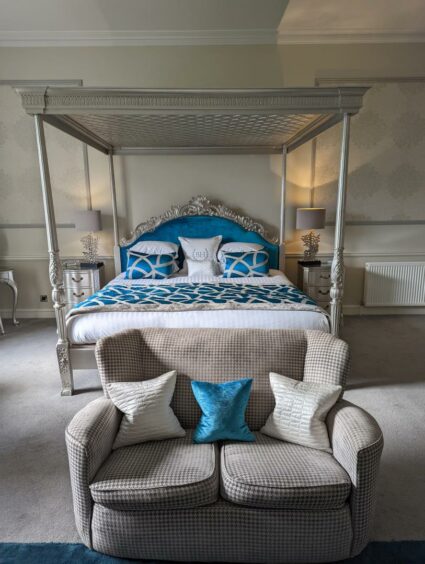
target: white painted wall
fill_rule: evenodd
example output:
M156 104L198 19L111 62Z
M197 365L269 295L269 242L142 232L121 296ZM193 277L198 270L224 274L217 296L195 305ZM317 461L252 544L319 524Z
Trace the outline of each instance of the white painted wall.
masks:
M425 45L275 46L256 46L77 48L0 48L0 80L82 79L85 85L151 87L272 87L312 85L318 75L381 77L411 77L425 74ZM277 229L279 218L280 161L276 156L221 156L161 157L119 157L117 165L118 203L121 229L126 232L139 222L197 194L205 194L236 207ZM0 122L0 170L12 180L0 180L0 223L42 222L40 189L37 175L31 120L23 115L15 98L6 87L0 87L2 106L7 115L6 130L15 130L10 124L10 111L28 134L28 146L20 146L16 139L2 139L5 128ZM370 257L400 260L406 257L424 259L425 227L419 226L348 226L346 242L348 270L346 304L357 306L361 303L364 261ZM14 267L21 294L19 307L23 315L49 314L52 305L39 304L39 294L50 294L47 272L45 233L43 229L0 229L0 264ZM63 134L48 132L58 221L71 222L73 212L84 207L83 162L79 144L60 139ZM290 155L288 166L289 187L288 194L288 273L294 276L297 254L300 250L298 235L293 232L294 207L308 205L311 173L311 147L307 146ZM111 210L109 198L109 183L106 157L90 149L89 153L94 207L102 210L104 230L101 235L101 254L106 257L112 254ZM70 229L61 229L58 234L64 256L75 256L80 254L79 233ZM332 228L327 228L322 236L322 252L329 253L332 248ZM0 308L8 308L6 292L1 289ZM425 209L425 190L418 197L418 208ZM112 275L112 261L107 260L107 272ZM25 178L24 169L31 170Z

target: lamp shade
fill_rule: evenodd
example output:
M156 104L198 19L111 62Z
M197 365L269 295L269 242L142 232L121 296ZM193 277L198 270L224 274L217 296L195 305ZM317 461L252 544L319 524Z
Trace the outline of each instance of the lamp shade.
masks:
M101 230L101 214L100 210L84 210L76 213L75 218L75 228L80 231L95 232Z
M326 212L325 208L297 208L296 215L296 229L302 230L313 229L323 229L325 226L325 222Z

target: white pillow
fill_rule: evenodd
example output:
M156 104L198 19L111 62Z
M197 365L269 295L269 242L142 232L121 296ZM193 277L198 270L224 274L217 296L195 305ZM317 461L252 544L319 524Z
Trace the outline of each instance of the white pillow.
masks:
M225 271L225 260L224 253L235 252L241 252L258 251L263 249L265 247L262 245L253 243L237 242L230 242L222 245L219 250L218 255L218 259L220 266L221 273Z
M185 432L170 406L175 387L177 371L172 371L156 378L139 382L120 382L107 384L107 391L112 401L120 411L124 413L119 430L112 448L116 449L125 446L153 440L161 440L185 436Z
M179 237L179 238L188 267L188 274L190 277L195 276L216 276L219 272L219 266L217 260L217 252L222 239L221 235L210 238L191 238Z
M332 452L325 420L329 411L338 399L343 388L337 385L312 383L299 381L271 372L269 376L272 390L275 398L276 404L273 412L271 413L261 431L262 433L278 439L325 451Z
M178 254L178 245L174 243L165 241L140 241L130 248L129 250L144 254L151 255L155 255L174 254L176 257Z

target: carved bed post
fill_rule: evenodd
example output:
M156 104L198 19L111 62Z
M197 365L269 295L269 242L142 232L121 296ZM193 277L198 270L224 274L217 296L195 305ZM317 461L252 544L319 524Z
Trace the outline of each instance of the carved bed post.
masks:
M119 234L118 217L116 195L116 190L113 155L110 151L109 156L110 186L111 188L112 212L113 221L114 241L114 257L115 275L121 274L121 262L119 242Z
M344 239L346 196L348 166L349 146L350 118L349 114L345 112L343 120L341 147L340 163L336 217L334 247L334 252L331 271L331 288L330 292L331 302L331 330L333 335L338 337L339 335L342 313L342 302L344 290Z
M52 299L56 318L58 335L58 340L56 348L62 387L61 395L72 395L73 389L73 380L68 341L65 320L65 297L64 293L62 265L60 259L52 193L46 148L43 119L38 113L35 117L35 124L43 200L47 237L49 260L49 276L52 289Z
M281 191L280 214L280 225L279 246L280 244L279 253L279 268L284 271L285 265L285 256L286 252L285 245L285 220L286 198L286 180L287 158L287 147L283 144L282 151L282 168Z

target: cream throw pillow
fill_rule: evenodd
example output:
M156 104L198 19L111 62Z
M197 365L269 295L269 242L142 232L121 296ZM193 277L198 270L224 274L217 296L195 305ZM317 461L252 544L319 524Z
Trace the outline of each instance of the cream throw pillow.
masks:
M121 447L148 441L169 439L184 436L185 432L170 406L176 383L177 371L172 371L156 378L139 382L124 382L107 384L107 390L112 401L119 410L124 413L119 430L112 448L116 449Z
M325 451L332 452L325 420L329 411L339 398L343 387L329 384L319 384L299 381L272 372L269 377L276 404L273 412L271 413L261 431L262 433L281 440Z

